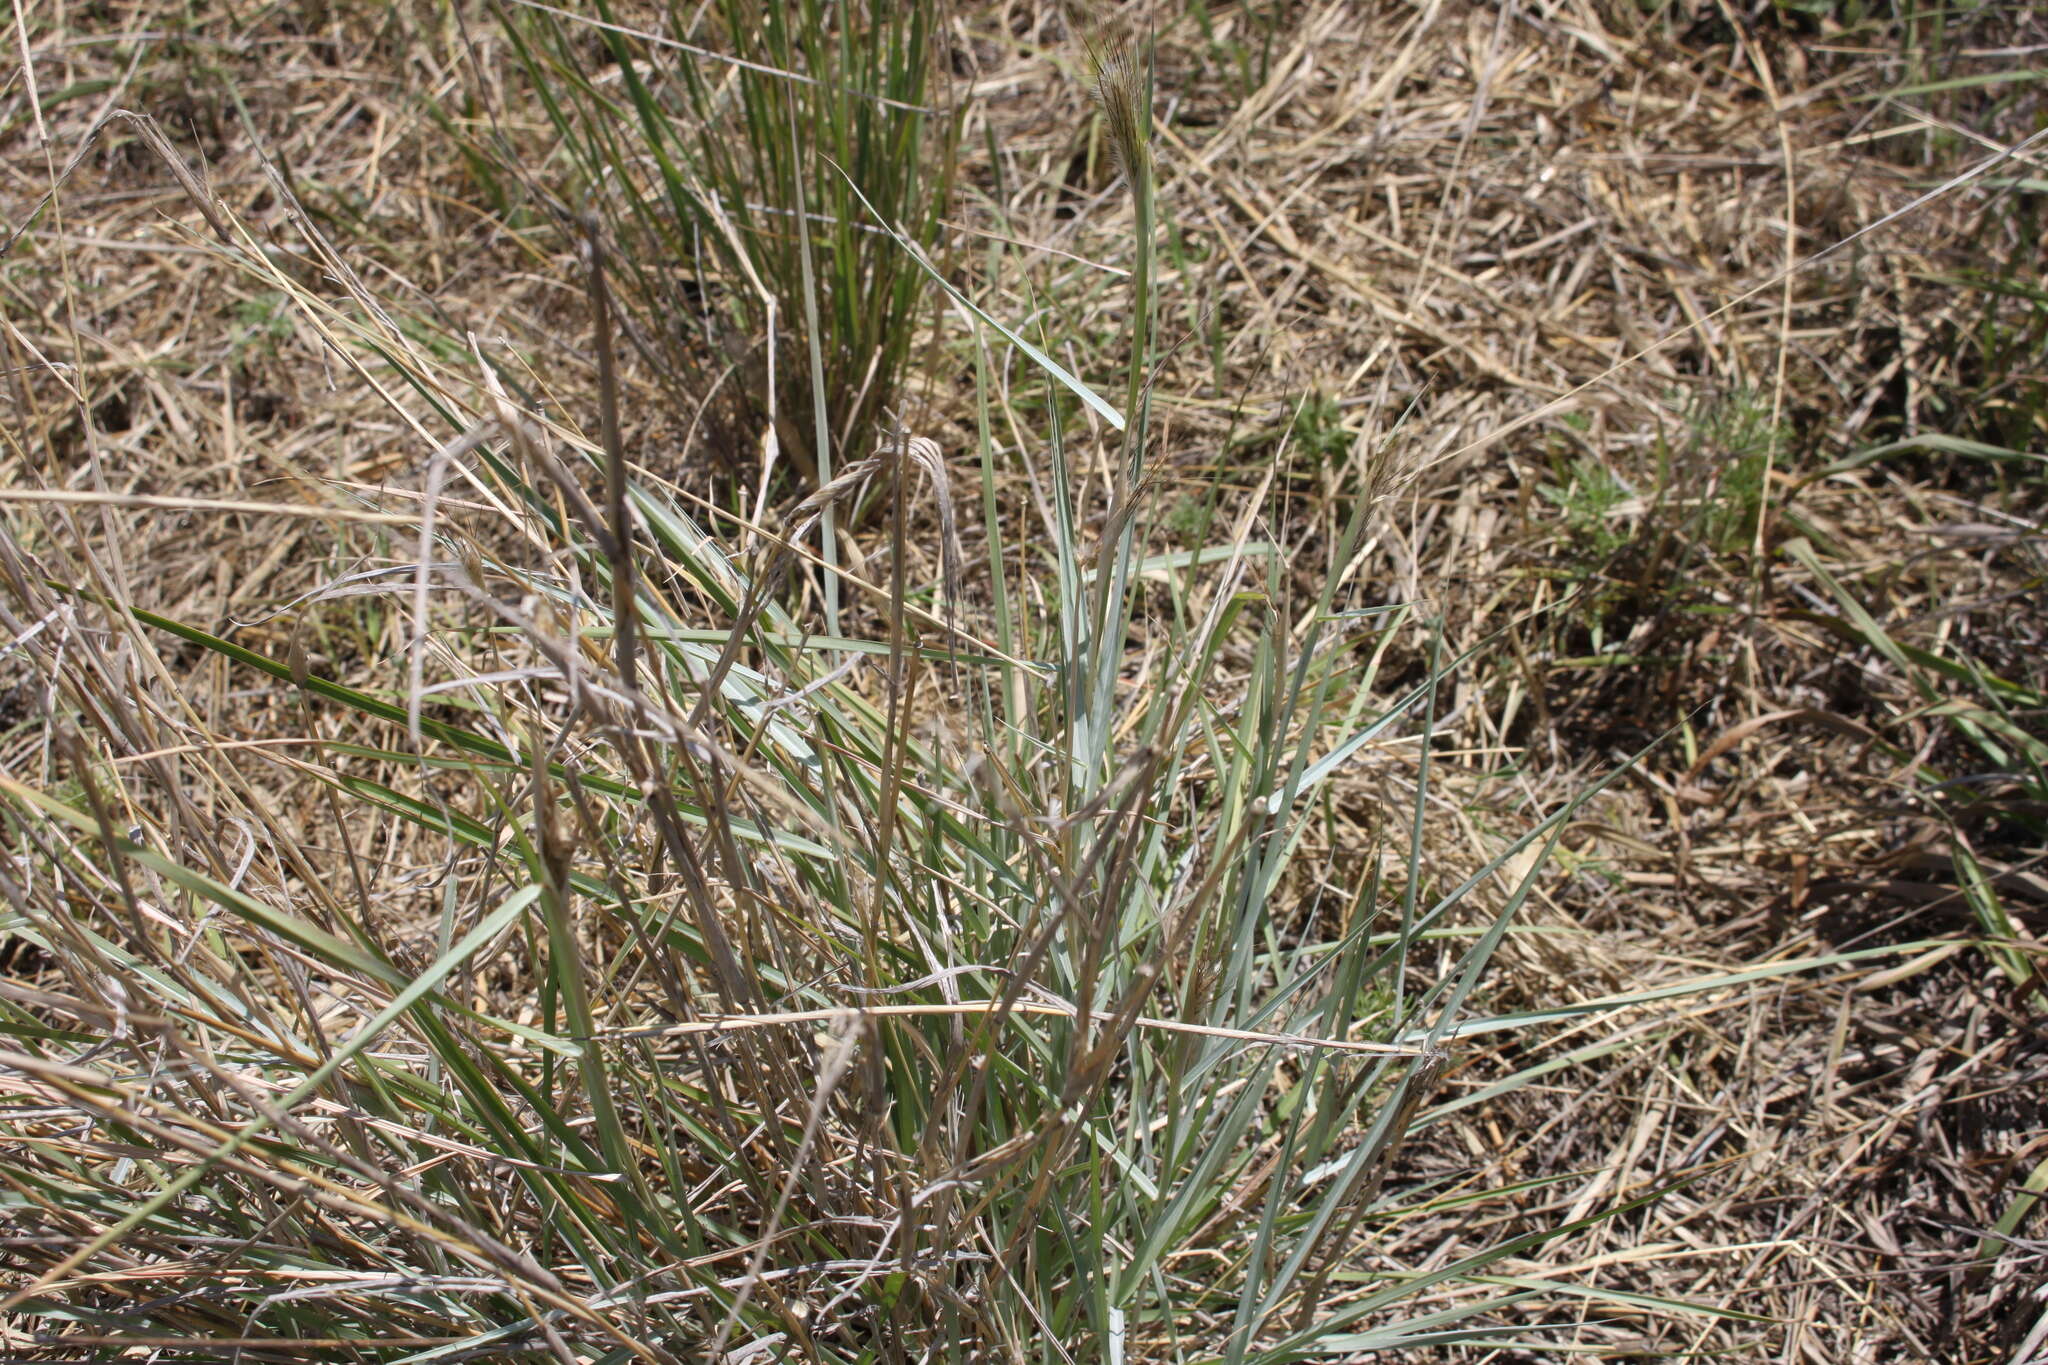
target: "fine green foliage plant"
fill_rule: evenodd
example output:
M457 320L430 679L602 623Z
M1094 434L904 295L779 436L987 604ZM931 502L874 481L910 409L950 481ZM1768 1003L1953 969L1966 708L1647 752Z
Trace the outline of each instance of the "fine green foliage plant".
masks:
M1560 510L1572 541L1593 559L1604 560L1629 541L1628 533L1611 520L1612 514L1629 499L1629 491L1606 466L1587 457L1573 462L1560 482L1542 484L1538 490L1541 496Z

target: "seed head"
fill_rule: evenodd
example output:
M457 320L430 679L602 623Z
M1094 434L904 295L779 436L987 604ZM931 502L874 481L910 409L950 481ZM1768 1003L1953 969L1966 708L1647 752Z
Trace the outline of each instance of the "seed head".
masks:
M1103 114L1113 154L1120 170L1135 182L1140 175L1149 172L1151 124L1149 65L1138 58L1127 41L1120 39L1090 40L1088 47L1093 74L1093 95Z

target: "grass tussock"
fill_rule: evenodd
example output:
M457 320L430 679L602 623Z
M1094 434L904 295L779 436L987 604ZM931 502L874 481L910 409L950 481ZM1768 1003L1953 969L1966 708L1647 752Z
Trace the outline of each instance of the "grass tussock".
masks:
M2048 1154L2037 1105L2048 748L2042 601L2038 87L2010 54L2039 21L1998 9L1940 21L1863 7L1538 16L1370 3L1068 15L1051 6L506 4L268 12L94 31L23 11L23 78L2 92L7 481L0 495L0 1340L24 1359L1280 1361L1716 1354L1731 1358L2030 1360L2048 1338L2036 1246Z

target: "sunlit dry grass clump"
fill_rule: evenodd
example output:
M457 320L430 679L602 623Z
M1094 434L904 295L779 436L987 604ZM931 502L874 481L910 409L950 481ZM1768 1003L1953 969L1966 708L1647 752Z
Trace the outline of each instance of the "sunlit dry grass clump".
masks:
M1232 1365L1530 1358L2034 1362L2048 1342L2040 1237L2048 1154L2039 1103L2048 626L2041 609L2048 312L2032 290L2041 18L1678 4L1624 14L1329 0L1290 6L712 2L216 8L18 6L19 79L0 83L0 464L0 1356L9 1359Z

